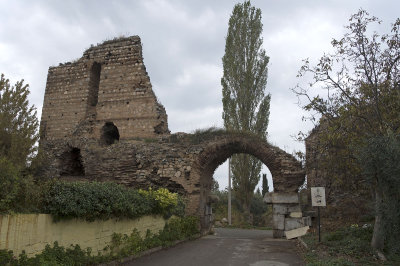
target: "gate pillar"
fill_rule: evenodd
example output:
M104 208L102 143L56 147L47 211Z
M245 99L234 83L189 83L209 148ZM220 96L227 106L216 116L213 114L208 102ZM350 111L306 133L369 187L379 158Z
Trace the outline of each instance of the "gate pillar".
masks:
M264 197L264 203L272 204L273 214L273 238L281 238L285 236L285 231L289 231L295 229L306 226L311 226L311 217L303 217L299 201L299 194L296 192L287 193L275 192L266 193Z

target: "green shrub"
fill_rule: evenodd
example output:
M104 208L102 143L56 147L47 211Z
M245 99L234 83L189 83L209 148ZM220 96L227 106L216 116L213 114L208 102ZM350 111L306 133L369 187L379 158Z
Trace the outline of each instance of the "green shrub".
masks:
M4 157L0 157L0 213L5 213L9 211L12 207L14 202L17 197L20 182L19 171L8 159Z
M107 219L113 217L120 217L133 218L153 214L170 215L176 213L181 213L182 206L179 204L178 195L170 192L166 189L152 190L147 191L131 189L115 183L108 182L104 183L96 182L55 182L49 188L44 197L44 211L53 215L56 219L67 218L83 218L91 221L95 219Z
M31 175L27 175L20 178L18 187L17 196L18 200L14 201L11 208L13 212L20 213L37 213L41 212L43 208L44 196L44 192L48 190L50 186L50 182L37 182Z
M119 258L137 254L148 249L160 246L164 246L164 247L172 245L175 241L179 240L190 239L199 233L198 224L198 217L187 216L189 217L172 217L165 225L164 229L160 230L158 234L154 234L148 229L145 236L143 239L135 228L130 235L113 234L112 243L107 248L111 253L114 258L117 257Z
M11 212L24 213L47 213L52 215L56 220L72 218L82 218L91 221L97 219L122 218L134 218L146 215L159 214L167 218L173 215L182 217L185 213L185 204L182 197L163 188L156 190L149 189L149 191L132 189L112 182L67 182L52 180L48 180L45 182L36 182L31 175L24 176L14 165L4 158L0 158L0 213L7 213Z
M162 188L156 190L152 190L151 188L147 191L139 189L139 193L143 196L150 202L153 204L154 212L159 213L164 215L164 218L168 218L174 215L182 217L184 214L185 205L182 198L178 194L169 192L168 189Z
M6 264L15 265L13 264L17 261L13 254L13 251L7 250L0 250L0 265L8 265Z
M377 233L384 235L385 246L384 251L393 256L400 256L400 246L398 243L400 239L400 154L400 135L388 132L386 136L379 136L373 137L365 141L365 146L360 149L358 155L362 168L364 174L370 182L373 188L376 186L376 191L380 191L382 199L376 202L377 206L376 213L381 216L382 232Z
M233 227L247 228L262 227L269 227L272 220L271 215L272 207L266 204L263 200L263 196L257 192L255 192L250 205L250 212L253 216L252 224L249 223L244 214L242 206L233 193L231 199L231 211L232 223ZM213 193L219 198L219 202L212 203L213 212L216 221L221 221L222 218L227 218L228 216L227 208L228 204L228 193L227 189L223 190L214 190Z
M60 247L57 242L54 242L53 247L46 245L45 249L39 254L29 259L24 251L18 256L18 259L14 256L12 251L0 250L0 265L21 266L36 266L40 265L49 266L67 265L71 266L80 265L94 265L100 259L91 255L91 249L82 250L79 245L72 245L68 248Z
M164 228L160 233L159 236L164 246L168 246L173 242L177 240L181 240L189 238L199 233L198 224L198 218L191 216L182 218L178 217L171 218Z

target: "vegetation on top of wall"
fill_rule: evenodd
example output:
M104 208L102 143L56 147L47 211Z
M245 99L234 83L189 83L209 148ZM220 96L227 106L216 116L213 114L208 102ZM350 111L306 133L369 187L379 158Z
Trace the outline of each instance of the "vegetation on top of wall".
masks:
M205 141L213 140L216 137L226 136L233 137L245 137L255 141L260 141L265 142L266 140L249 131L239 130L229 130L221 128L213 127L201 129L197 129L191 134L186 134L179 138L176 134L171 136L169 139L170 142L175 143L179 142L181 140L188 140L192 144L199 144Z
M79 265L94 265L124 258L129 256L136 255L146 250L161 246L165 247L173 245L175 241L179 240L190 239L199 234L198 225L198 218L189 216L184 218L177 217L171 218L164 228L157 233L151 233L149 229L144 237L141 237L136 229L129 235L114 234L111 242L104 250L102 254L93 255L90 248L85 250L81 249L79 245L72 245L66 248L58 245L56 241L53 246L47 245L45 249L39 254L32 258L28 258L25 252L16 257L12 251L0 250L0 265L20 266L24 265L66 265L70 266Z
M51 214L57 219L68 218L83 218L90 221L97 219L106 219L114 217L123 218L121 217L134 218L151 214L160 214L169 217L174 214L180 216L184 215L184 203L176 193L172 193L164 188L146 191L131 189L115 183L107 182L55 182L49 188L44 197L44 212Z

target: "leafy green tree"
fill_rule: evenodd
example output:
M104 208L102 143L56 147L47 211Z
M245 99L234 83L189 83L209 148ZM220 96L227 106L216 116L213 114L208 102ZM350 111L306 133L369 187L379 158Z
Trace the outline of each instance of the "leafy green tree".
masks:
M23 80L19 81L13 86L11 86L9 80L4 77L4 74L1 74L0 81L0 157L5 157L16 166L21 167L25 167L27 162L32 158L36 149L35 143L38 141L38 122L36 109L33 105L29 105L28 97L29 93L29 85L25 84Z
M11 86L8 79L5 79L4 74L1 74L0 79L0 212L3 213L7 212L11 209L22 209L30 194L25 191L27 186L32 183L30 176L25 180L22 179L23 173L36 148L35 144L38 138L37 130L38 126L38 121L36 117L36 111L34 106L29 106L28 97L29 92L28 85L24 85L22 80Z
M219 191L219 184L213 177L212 179L212 183L211 190L212 192L216 192Z
M262 216L267 212L268 208L268 205L263 201L263 197L260 192L259 187L251 200L250 209L251 214L253 217L252 225L259 226L265 226L265 220Z
M261 36L262 32L261 14L261 10L251 6L250 0L243 3L235 5L229 21L229 26L226 38L225 53L222 59L223 65L223 75L221 82L223 89L223 116L225 128L229 130L238 130L251 132L266 139L267 135L267 128L269 120L270 98L270 94L265 95L265 89L267 82L267 66L269 59L262 47L263 40ZM233 187L236 197L241 203L245 213L250 214L249 206L254 193L254 190L259 181L262 164L259 160L250 155L244 154L234 154L231 162Z
M1 183L0 190L0 213L6 213L12 206L17 196L19 187L19 172L10 161L3 157L0 157L0 185Z
M400 135L388 134L389 135L369 138L367 143L363 146L358 156L363 169L363 173L371 183L376 179L380 182L380 186L382 198L381 197L382 203L377 206L381 209L378 210L383 218L381 222L383 229L383 238L386 242L386 250L392 254L400 254L400 247L398 244L400 237L400 207L399 209L400 195Z
M366 151L379 154L379 150L374 143L376 139L387 138L390 134L398 135L400 131L400 39L399 31L400 19L396 19L389 34L380 35L376 32L369 33L370 24L380 23L379 19L370 15L364 10L360 9L357 13L351 16L350 23L347 27L347 33L340 40L332 39L332 45L334 49L334 54L324 54L316 65L312 67L307 59L299 72L300 77L311 73L312 81L307 88L298 86L292 90L300 97L307 100L303 108L311 113L311 119L322 116L324 130L320 133L321 137L322 148L328 148L339 144L356 171L367 172L369 177L374 176L370 180L370 186L375 192L375 207L376 213L373 237L371 243L373 248L382 250L384 246L384 231L389 232L392 228L384 226L386 218L383 211L387 205L385 193L387 184L385 175L378 171L383 165L379 166L372 175L362 155ZM380 164L384 162L378 160L374 163ZM329 148L324 151L329 153ZM312 91L317 88L317 92ZM345 163L343 168L347 168Z

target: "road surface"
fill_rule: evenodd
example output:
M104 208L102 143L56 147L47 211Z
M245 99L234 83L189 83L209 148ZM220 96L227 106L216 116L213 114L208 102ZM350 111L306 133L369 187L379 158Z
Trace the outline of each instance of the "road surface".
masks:
M241 266L245 265L256 266L270 265L275 266L298 265L304 265L302 259L297 255L294 241L289 241L282 239L272 239L272 231L216 228L216 235L209 235L193 241L189 241L178 245L134 260L126 263L123 265L146 266L154 265L171 266L187 265L194 266L222 266L226 265L233 266Z

